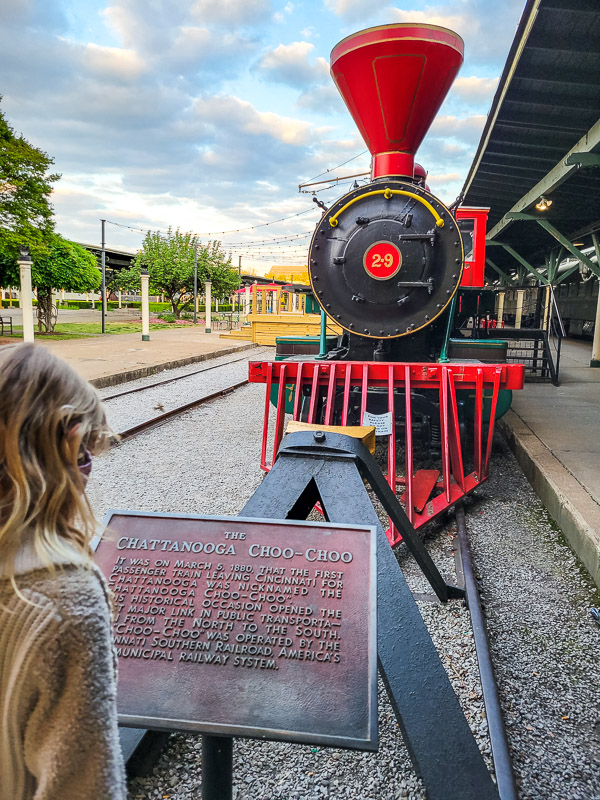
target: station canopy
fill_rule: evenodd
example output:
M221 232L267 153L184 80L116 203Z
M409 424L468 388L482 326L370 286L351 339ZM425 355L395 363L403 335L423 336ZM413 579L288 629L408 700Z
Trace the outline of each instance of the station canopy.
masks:
M575 257L580 262L600 277L599 237L600 221L600 0L529 0L525 7L472 165L462 191L462 205L490 207L487 247L486 276L490 282L511 279L511 273L533 273L536 278L546 279L553 258Z

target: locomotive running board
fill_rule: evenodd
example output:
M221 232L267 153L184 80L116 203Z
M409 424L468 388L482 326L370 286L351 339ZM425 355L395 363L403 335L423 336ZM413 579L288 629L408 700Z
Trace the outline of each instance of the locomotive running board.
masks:
M273 467L243 509L241 516L283 519L306 519L316 502L320 502L327 521L374 525L377 529L378 654L379 668L414 767L423 780L429 800L499 800L499 796L429 634L391 548L363 482L367 479L388 513L392 512L413 546L418 538L376 463L362 443L345 435L320 431L292 433L285 437ZM428 557L430 578L450 589Z

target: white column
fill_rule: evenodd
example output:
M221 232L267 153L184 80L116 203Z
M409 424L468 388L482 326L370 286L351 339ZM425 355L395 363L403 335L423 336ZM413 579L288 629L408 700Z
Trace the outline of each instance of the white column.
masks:
M121 309L122 307L122 290L120 287L118 290L118 308Z
M21 258L17 260L20 270L20 305L22 312L23 342L34 342L34 329L32 301L33 297L31 277L31 272L32 262L27 248L21 248Z
M548 330L550 319L551 288L549 284L545 288L545 298L543 318L543 329Z
M218 312L218 304L219 302L217 298L215 300L215 312Z
M600 278L599 281L599 292L596 312L595 325L592 349L592 357L590 363L590 367L600 368Z
M141 273L141 303L142 325L142 341L150 341L149 320L149 274L144 268Z
M211 293L212 285L210 281L206 281L205 286L205 333L211 333L211 308L212 300Z
M498 328L502 327L505 292L499 292L498 297L497 322Z
M515 317L515 328L521 328L523 306L524 290L519 289L517 292L516 319Z
M250 312L250 305L251 301L250 296L251 289L249 285L248 284L245 288L245 308L244 312L247 316Z

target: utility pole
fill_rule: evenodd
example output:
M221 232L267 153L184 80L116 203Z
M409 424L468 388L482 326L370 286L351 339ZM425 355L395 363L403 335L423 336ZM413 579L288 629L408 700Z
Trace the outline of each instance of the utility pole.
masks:
M104 335L105 332L106 297L106 264L105 241L105 224L106 220L102 218L101 223L101 290L102 294L101 317L101 330Z
M197 284L197 259L198 251L197 242L195 242L194 247L194 308L193 321L195 325L197 322L197 293L198 289Z

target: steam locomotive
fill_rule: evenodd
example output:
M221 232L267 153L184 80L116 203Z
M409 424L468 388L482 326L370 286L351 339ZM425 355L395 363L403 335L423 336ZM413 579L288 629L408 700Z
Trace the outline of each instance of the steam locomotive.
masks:
M486 209L458 209L454 214L424 184L425 170L414 162L414 155L453 81L463 60L463 42L455 33L435 26L404 24L372 28L347 37L333 49L331 74L373 157L371 182L338 199L324 214L313 235L309 255L309 274L314 295L326 314L346 331L329 358L348 360L401 361L431 361L439 357L458 286L483 286Z
M495 363L476 341L470 342L452 359L451 336L454 317L469 301L464 293L484 286L486 209L459 207L451 210L425 186L423 169L415 166L414 156L463 62L463 42L456 33L434 25L394 24L363 30L342 40L331 52L331 74L372 155L371 182L348 193L326 209L312 236L309 254L309 273L312 290L324 313L344 332L323 360L293 360L250 363L249 380L266 384L261 467L267 471L277 455L287 414L310 425L373 425L387 448L387 479L394 492L400 487L408 518L416 529L430 521L487 478L496 413L502 391L523 388L523 365ZM416 444L422 433L428 439L427 460L420 465ZM275 401L274 436L270 435L270 399ZM387 534L392 545L400 539L392 524Z

